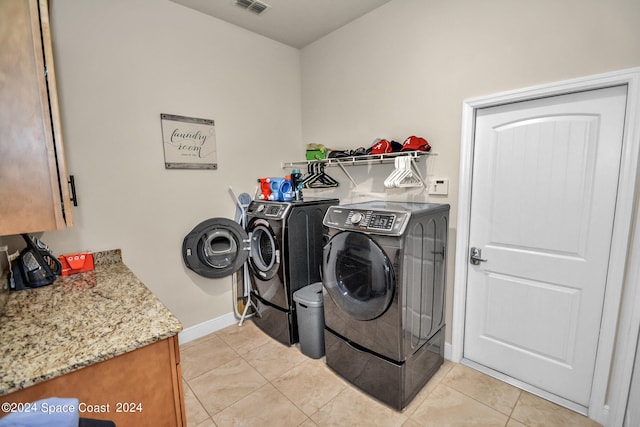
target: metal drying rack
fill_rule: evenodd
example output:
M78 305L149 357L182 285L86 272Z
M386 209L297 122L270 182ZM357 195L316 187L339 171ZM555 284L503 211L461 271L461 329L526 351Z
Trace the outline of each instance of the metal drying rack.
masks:
M406 151L404 152L398 152L382 154L350 156L341 157L299 161L287 162L282 162L282 168L297 167L320 163L329 166L338 166L349 179L354 186L358 186L353 178L346 169L345 166L380 164L393 163L397 157L409 157L414 171L420 180L422 186L426 186L424 179L415 165L415 162L419 161L419 157L437 155L437 153L420 151Z

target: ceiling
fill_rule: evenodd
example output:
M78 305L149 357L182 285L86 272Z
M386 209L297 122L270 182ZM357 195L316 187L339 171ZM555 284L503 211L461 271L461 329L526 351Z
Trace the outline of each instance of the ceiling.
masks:
M171 1L212 16L296 48L302 48L337 29L386 3L391 0L258 0L257 5L264 4L271 6L259 15L236 4L237 0L171 0ZM246 5L251 4L254 0L240 0Z

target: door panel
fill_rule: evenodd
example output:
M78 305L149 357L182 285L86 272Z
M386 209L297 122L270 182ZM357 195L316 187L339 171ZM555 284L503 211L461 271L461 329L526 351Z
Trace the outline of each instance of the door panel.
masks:
M614 217L626 99L626 86L616 87L547 98L479 110L477 115L469 246L479 247L486 262L468 266L464 357L583 406L588 405L595 363Z
M592 116L559 115L537 119L519 121L494 128L496 141L492 146L494 167L489 183L494 189L492 196L492 217L498 226L491 228L490 243L540 250L544 252L574 254L583 253L590 209L593 193L593 182L588 177L594 176L595 163L598 140L597 136L598 119ZM551 219L546 215L529 215L541 206L554 208L558 219Z
M491 273L487 282L487 305L484 334L487 339L492 339L503 345L550 360L572 366L573 346L568 345L576 340L577 318L580 294L577 290L552 284ZM525 305L511 305L511 301L530 301ZM505 317L522 328L513 328L511 324L504 322ZM547 333L540 337L537 332L542 329ZM544 307L543 313L539 313L539 307Z

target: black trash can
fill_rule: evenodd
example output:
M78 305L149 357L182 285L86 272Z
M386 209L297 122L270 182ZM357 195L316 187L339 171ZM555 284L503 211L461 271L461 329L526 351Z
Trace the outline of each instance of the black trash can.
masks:
M322 283L316 282L300 289L293 294L293 298L296 304L297 319L298 327L300 349L303 354L315 359L321 358L325 355L324 336L324 317L323 306Z

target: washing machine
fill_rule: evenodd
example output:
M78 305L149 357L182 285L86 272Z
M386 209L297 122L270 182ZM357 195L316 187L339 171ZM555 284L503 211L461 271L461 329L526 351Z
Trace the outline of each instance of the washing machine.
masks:
M401 410L409 403L437 370L444 361L446 252L449 205L374 201L331 207L327 210L323 223L326 227L326 244L323 250L323 298L324 306L326 363L334 371L367 393L396 410Z
M304 286L321 281L322 250L324 233L322 221L328 208L339 203L339 199L307 199L303 201L281 202L255 200L251 202L247 210L247 225L246 230L249 236L250 252L249 261L251 285L251 300L255 308L255 314L252 319L256 325L266 333L285 345L291 345L298 342L298 330L293 293Z

